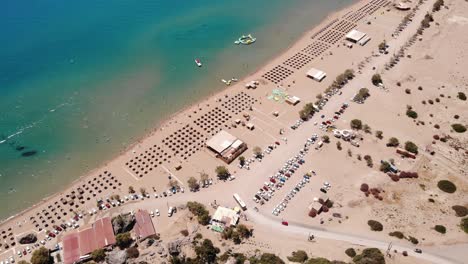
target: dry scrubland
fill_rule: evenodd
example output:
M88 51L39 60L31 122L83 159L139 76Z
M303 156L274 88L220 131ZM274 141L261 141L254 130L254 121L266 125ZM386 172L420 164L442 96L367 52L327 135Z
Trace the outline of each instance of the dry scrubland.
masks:
M346 10L336 14L320 25L321 32L310 31L290 49L247 79L258 79L261 85L255 90L247 90L239 84L180 113L134 147L88 177L82 179L70 188L22 215L2 223L2 231L6 231L1 256L11 255L11 241L32 229L46 229L50 221L69 219L75 211L86 213L88 209L96 206L96 199L119 195L121 199L132 189L137 193L160 194L170 186L185 186L185 192L164 198L129 201L80 220L82 227L103 216L114 216L137 209L160 210L162 215L152 219L159 237L138 243L138 255L133 248L128 253L130 263L161 263L168 260L164 255L170 242L179 241L178 257L172 263L183 263L183 256L197 259L195 263L212 262L215 255L222 264L228 257L251 258L251 263L283 263L274 256L262 253L273 253L286 261L293 251L302 250L310 257L320 257L347 262L364 263L348 249L353 247L358 254L370 254L376 263L427 263L412 251L407 258L397 251L386 257L361 245L358 238L373 239L385 243L392 241L409 249L420 247L426 252L436 253L455 260L467 259L466 253L452 245L467 245L468 237L459 225L467 212L468 132L462 132L467 123L468 65L466 46L468 42L468 2L460 0L448 1L424 21L430 26L415 34L427 10L431 12L434 1L414 2L409 5L419 7L407 29L392 37L394 30L407 14L390 6L377 7L384 2L373 0L369 6L379 10L353 25L373 37L366 46L355 45L351 50L344 45L343 36L354 17ZM282 144L260 162L253 163L250 170L239 169L237 160L226 166L204 147L204 142L219 129L224 129L245 141L250 148L243 155L249 158L256 146L264 147L279 140ZM304 157L305 163L265 205L256 204L250 199L268 178L276 172L289 157L296 155L313 132L330 139L322 148L310 150ZM253 231L250 235L240 230L219 234L209 230L197 220L206 221L206 213L212 215L215 209L208 205L214 202L229 207L237 206L231 196L236 191L246 202L249 209L242 215L240 223ZM330 98L325 108L295 130L287 128L299 118L298 112L308 103L324 97L336 76L347 69L353 69L355 76ZM320 130L321 115L331 118L344 102L348 102L362 88L367 88L369 96L360 103L351 102L349 108L332 124L338 129L351 129L351 121L357 119L362 123L354 121L359 148L333 136L332 130ZM279 216L270 215L273 209L304 174L313 169L317 174L291 201ZM332 185L328 195L334 205L314 218L308 216L310 203L322 194L319 190L326 180ZM295 107L265 99L280 84L288 93L302 97L302 102ZM296 55L312 42L317 43L315 36L328 48L305 64ZM186 181L205 173L214 180L213 186L189 193ZM328 76L321 84L305 77L306 68L316 67L326 71ZM404 158L396 152L396 146L389 146L392 137L398 139L400 147L418 152L416 159ZM216 179L215 167L224 165L238 179L226 182ZM242 126L231 127L235 118L242 118L247 111L256 127L251 131ZM208 211L198 218L185 207L187 201L199 201ZM390 166L381 166L381 160L393 163L403 174L389 176L380 170ZM334 30L329 30L328 23L338 18L349 21ZM306 232L292 232L300 227L309 228L316 236L313 242L308 241ZM390 54L379 53L378 46L385 39L389 45ZM290 76L284 77L285 72L266 71L277 65L290 70ZM171 219L165 214L168 206L178 206L178 211ZM372 84L373 74L379 74L384 87ZM294 259L304 263L304 254L300 251ZM76 197L77 186L83 189L83 198ZM402 56L392 59L401 47L405 47ZM356 238L351 242L341 237L342 233ZM309 260L305 263L330 263L323 260ZM363 1L349 9L354 10L369 1ZM291 226L285 227L279 223L288 220ZM279 129L286 129L284 136L278 136ZM280 112L276 119L271 115L275 110ZM386 243L379 249L385 254ZM45 235L41 230L39 240ZM205 238L213 242L216 249Z

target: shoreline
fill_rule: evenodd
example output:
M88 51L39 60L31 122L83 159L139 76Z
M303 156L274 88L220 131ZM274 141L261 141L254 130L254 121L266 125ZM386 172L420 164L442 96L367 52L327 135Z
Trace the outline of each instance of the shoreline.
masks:
M101 170L127 153L147 139L165 127L171 124L172 122L177 116L182 115L194 106L202 104L215 98L219 95L235 88L239 85L243 85L245 81L263 70L275 60L289 51L298 43L312 33L317 30L322 26L328 24L340 14L346 11L350 12L355 7L367 1L365 0L356 0L355 2L342 8L330 13L318 23L314 25L308 30L304 32L287 46L264 63L257 67L251 72L247 73L245 77L240 78L238 82L230 86L224 86L224 88L216 91L211 92L197 100L184 106L179 110L169 115L158 122L147 132L132 143L120 150L115 154L95 168L87 171L83 173L74 180L64 186L57 192L49 194L36 203L15 214L0 220L0 225L4 224L9 221L21 216L25 214L29 211L41 206L57 196L62 195L64 191L72 187L82 180Z

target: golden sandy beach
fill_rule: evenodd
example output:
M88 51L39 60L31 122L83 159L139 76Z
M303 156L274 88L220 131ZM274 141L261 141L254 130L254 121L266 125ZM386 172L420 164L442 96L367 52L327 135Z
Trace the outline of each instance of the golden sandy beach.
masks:
M238 206L231 195L238 192L249 208L241 221L255 230L254 237L239 245L226 244L218 234L200 227L200 233L212 239L223 252L228 249L253 254L254 250L273 252L284 259L297 249L306 250L310 256L323 257L335 260L351 261L344 251L351 246L358 250L374 246L385 252L391 241L394 248L386 258L387 263L466 263L468 237L459 226L461 218L456 217L451 207L455 205L468 206L467 161L467 133L455 133L450 125L457 123L467 126L467 103L458 98L458 92L468 93L468 64L466 46L468 42L468 4L463 0L446 1L441 10L433 13L434 22L419 35L417 31L425 15L432 10L435 1L407 1L412 10L403 11L396 9L393 2L385 0L363 0L329 17L308 32L291 47L250 76L205 99L177 113L150 134L117 157L75 182L68 188L42 201L35 206L1 223L0 262L12 256L19 260L29 260L30 254L19 259L17 253L27 247L18 243L18 238L27 233L36 233L40 242L57 225L71 223L74 216L79 229L104 216L114 216L139 209L160 210L162 215L153 219L153 223L164 242L180 237L180 230L193 228L197 223L184 208L170 218L166 214L168 206L182 207L188 201L197 201L208 207L212 202L229 207ZM284 185L263 205L253 202L252 197L290 158L295 157L315 133L320 138L326 134L331 141L322 146L312 145L302 156L305 162ZM206 147L206 141L223 129L247 144L248 148L242 155L251 162L248 169L240 167L238 159L227 165ZM322 122L330 121L337 130L349 130L352 119L359 119L369 127L355 132L359 147L334 136L333 130L324 128ZM325 181L332 186L327 195L334 205L329 211L310 218L309 212L315 198L323 195L320 190ZM386 145L391 137L398 138L401 146L407 141L413 141L419 150L416 159L404 158ZM381 161L391 160L400 171L418 173L418 178L407 178L394 181L379 169ZM277 216L272 213L305 174L312 170L317 174L288 203ZM308 103L316 103L319 97L326 102L322 110L296 128L290 128L300 120L298 112ZM199 178L205 172L214 184L195 192L189 191L187 180L191 177ZM364 31L371 39L364 46L354 43L351 48L344 36L352 30ZM346 69L353 69L355 76L335 91L326 90ZM409 240L388 236L395 231L417 238L424 254L413 253L414 246ZM215 171L216 166L226 166L235 179L231 181L218 181ZM149 255L152 249L141 246L141 260L160 264L165 258ZM449 180L457 186L456 193L446 193L437 188L439 180ZM305 75L313 67L326 73L326 78L319 83ZM370 95L362 105L351 101L361 88L367 88ZM384 225L382 233L369 230L368 220L377 220ZM265 151L271 145L272 149L259 161L254 158L253 149L257 146ZM359 189L363 183L379 191L379 196L366 195ZM149 197L128 200L130 186L139 194L144 191ZM69 229L45 243L51 248L60 242L64 233L73 231ZM376 72L382 76L383 86L375 86L370 79ZM298 105L285 103L286 95L300 97ZM161 194L176 184L179 191L166 197ZM307 228L318 237L313 243L307 241ZM379 52L378 47L384 40L388 46L388 54ZM447 230L444 235L433 230L435 225L444 225ZM255 79L260 84L254 90L244 86ZM407 116L408 106L418 114L416 119ZM97 200L103 200L110 208L97 208ZM409 249L409 257L402 256L401 251ZM254 125L253 131L245 127L249 122ZM280 225L285 220L292 224L287 227ZM376 137L376 131L382 131L382 136ZM194 250L186 249L187 256ZM349 107L341 108L345 102ZM344 113L336 114L342 108Z

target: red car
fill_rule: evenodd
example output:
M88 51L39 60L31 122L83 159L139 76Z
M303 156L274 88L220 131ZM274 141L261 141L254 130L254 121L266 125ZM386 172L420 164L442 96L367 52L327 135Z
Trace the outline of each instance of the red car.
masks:
M290 224L286 221L282 221L281 224L285 226L288 226Z
M54 238L57 236L53 233L51 231L48 235L53 238Z
M276 183L276 180L274 178L270 178L270 182L275 183Z
M280 142L276 141L275 143L276 145L280 145Z
M266 191L270 190L265 186L263 186L263 189Z

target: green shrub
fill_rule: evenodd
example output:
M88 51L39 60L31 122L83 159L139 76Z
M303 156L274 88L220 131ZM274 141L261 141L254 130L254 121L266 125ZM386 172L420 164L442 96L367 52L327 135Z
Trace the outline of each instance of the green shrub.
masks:
M466 131L466 127L464 125L456 123L457 124L453 124L451 125L454 131L456 131L458 133L464 133Z
M439 11L442 5L444 5L444 0L438 0L433 4L433 8L432 11L435 12Z
M445 234L446 233L446 229L445 226L441 225L437 225L434 227L435 231L436 231L442 234Z
M116 245L122 249L125 248L129 247L132 243L133 241L129 232L124 232L126 233L117 234L116 237Z
M208 211L203 204L196 202L189 201L188 203L187 201L187 206L190 212L196 216L198 216L197 217L199 224L204 225L208 225L210 221L211 218Z
M370 227L372 231L382 231L383 229L383 225L379 222L374 220L370 220L369 219L368 224Z
M456 190L457 189L455 184L450 181L446 180L440 180L437 185L439 189L447 193L454 193Z
M466 233L468 233L468 217L466 217L462 219L460 225L461 229Z
M356 252L353 248L349 248L345 250L345 254L350 257L352 258L356 256Z
M362 121L358 119L353 119L350 124L351 128L359 130L362 129Z
M405 143L405 150L412 153L417 154L418 154L418 147L413 142L409 141L408 141L406 142Z
M308 259L308 256L306 252L302 250L297 250L299 251L294 251L291 256L287 257L288 260L292 262L303 263Z
M374 85L379 85L377 84L383 83L381 78L380 74L374 74L371 79L371 80Z
M392 231L394 232L390 232L389 235L389 236L396 237L400 239L403 239L404 238L404 234L402 232L398 231Z
M464 206L458 205L451 206L453 207L451 208L455 211L456 215L456 216L460 217L464 217L464 216L468 215L468 208L467 208Z
M408 240L413 244L415 244L415 245L419 243L418 239L414 238L416 237L408 236Z
M393 137L391 137L388 142L387 145L389 147L398 147L399 145L399 140L397 138Z
M406 115L411 118L416 119L418 116L417 112L413 111L415 110L408 109L406 112Z
M331 264L333 263L329 260L325 258L317 257L319 258L312 258L307 261L306 264Z
M353 258L353 262L357 264L385 264L385 260L384 256L380 250L376 248L365 248L361 254L357 255Z
M97 262L101 262L105 260L106 255L104 249L96 249L91 253L91 257L93 261Z
M466 101L467 97L466 97L465 93L461 92L459 92L457 96L460 100Z

